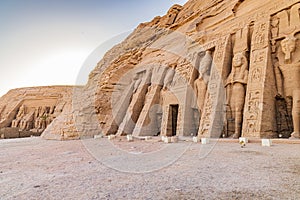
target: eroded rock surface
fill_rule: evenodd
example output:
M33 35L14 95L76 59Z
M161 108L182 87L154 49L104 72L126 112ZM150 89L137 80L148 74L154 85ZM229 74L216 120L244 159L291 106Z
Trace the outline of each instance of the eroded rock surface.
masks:
M90 74L88 84L74 92L72 106L68 104L66 108L73 115L63 114L50 126L52 131L44 131L48 137L62 134L64 139L96 135L101 133L107 135L116 134L120 135L133 134L134 136L175 135L187 136L196 135L200 138L219 137L239 138L237 137L264 138L288 137L299 138L300 132L300 66L299 62L300 46L300 0L278 0L208 0L202 1L190 0L183 6L175 5L170 8L166 15L156 17L150 22L141 23L125 40L108 51ZM16 111L15 115L2 118L14 120L14 126L25 130L34 115L29 111L26 116ZM35 128L40 130L46 126L37 120ZM56 132L67 127L68 131ZM18 114L23 117L16 118ZM50 112L51 108L45 111Z
M50 131L49 124L57 124L57 120L62 117L60 115L67 113L72 114L72 110L70 108L72 100L72 95L74 87L70 86L50 86L48 87L36 87L15 89L10 91L0 99L0 128L1 138L9 138L24 137L34 135L41 135L45 131L46 133ZM59 133L62 126L58 126L55 131Z

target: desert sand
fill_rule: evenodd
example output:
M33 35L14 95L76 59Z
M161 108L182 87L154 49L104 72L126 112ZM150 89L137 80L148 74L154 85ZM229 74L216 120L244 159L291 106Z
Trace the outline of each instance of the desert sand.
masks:
M270 147L263 147L258 143L249 143L242 149L238 143L219 141L205 145L184 140L174 144L167 144L156 141L138 141L130 142L116 140L110 143L116 150L110 153L111 158L106 154L110 151L107 145L107 138L69 141L57 141L43 140L37 137L18 139L0 140L0 200L13 199L300 199L300 144L275 144ZM128 163L123 155L118 155L117 150L129 155L140 155L146 157L154 153L153 162L157 159L165 163L167 151L174 151L174 155L168 152L169 157L174 157L174 161L162 166L151 171L151 166L146 172L147 165L136 166L134 162ZM184 150L181 155L176 155L182 146ZM101 152L105 153L106 160L101 160ZM151 160L147 160L148 164L154 164ZM143 173L142 167L146 168Z

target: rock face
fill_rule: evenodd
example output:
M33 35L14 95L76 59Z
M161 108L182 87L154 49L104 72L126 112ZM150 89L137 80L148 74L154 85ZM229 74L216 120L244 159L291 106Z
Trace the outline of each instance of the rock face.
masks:
M14 89L10 91L0 99L0 130L1 138L6 138L27 137L31 135L39 136L51 124L57 120L62 114L68 111L72 113L70 108L72 100L72 92L74 87L64 86L50 86L48 87L38 87Z
M155 17L151 22L140 24L136 30L122 43L110 51L91 74L91 80L98 72L95 102L95 106L101 130L104 134L117 134L121 135L132 134L136 136L149 136L161 134L166 136L181 135L189 136L197 134L199 138L220 137L230 137L237 138L241 136L258 138L291 137L299 137L299 116L300 62L297 55L300 54L299 40L300 36L300 17L299 13L300 1L296 0L285 1L275 0L269 0L262 2L258 0L225 0L203 1L190 0L184 6L174 5L164 17Z
M300 128L300 26L300 0L268 0L264 1L256 0L190 0L184 6L176 5L170 8L165 16L155 18L150 22L140 24L124 41L108 51L104 57L90 74L88 83L85 87L76 89L73 94L73 101L49 127L43 134L46 138L74 138L95 135L101 133L108 135L115 134L121 135L148 136L160 135L167 136L198 136L198 138L225 137L237 138L241 136L258 138L291 137L299 138ZM14 116L19 115L15 111Z

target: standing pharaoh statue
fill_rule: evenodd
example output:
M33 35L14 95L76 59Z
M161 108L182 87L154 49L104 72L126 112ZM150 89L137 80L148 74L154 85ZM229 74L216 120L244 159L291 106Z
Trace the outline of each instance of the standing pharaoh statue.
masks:
M194 85L196 95L197 99L197 104L200 115L201 116L203 109L207 87L209 81L210 71L212 63L212 58L211 51L207 50L209 51L206 51L205 55L202 59L200 63L198 71L199 71L199 75L197 79L195 80Z
M277 80L282 79L283 87L280 87L285 91L278 91L279 94L284 96L287 102L287 105L290 109L291 107L294 130L291 137L300 138L300 58L299 60L300 53L299 49L296 44L298 39L293 36L288 36L282 40L280 44L281 48L279 50L277 55L279 62L279 69L282 75L279 79L277 76Z
M233 117L235 122L234 127L234 133L233 138L237 138L241 135L242 123L243 115L243 111L245 100L246 91L246 87L248 79L248 62L246 57L243 52L240 52L235 54L232 60L232 68L231 72L228 77L225 84L227 96L227 104L230 106L232 114Z
M22 105L19 109L18 113L17 113L16 117L12 122L12 127L14 128L18 127L21 120L25 115L26 113L26 109L25 105Z
M176 71L175 72L177 65L175 62L174 64L171 64L170 66L170 70L169 68L164 79L163 87L163 91L164 90L170 89L171 85L172 82Z

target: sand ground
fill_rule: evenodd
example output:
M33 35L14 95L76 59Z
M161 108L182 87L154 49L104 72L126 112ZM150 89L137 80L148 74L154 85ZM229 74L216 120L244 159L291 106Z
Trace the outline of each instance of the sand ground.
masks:
M166 144L155 141L139 141L129 142L117 140L109 144L107 138L97 139L91 139L84 141L48 141L37 137L20 139L0 140L0 199L127 199L300 199L300 144L275 144L271 147L263 147L258 143L249 143L242 149L238 143L218 142L206 145L197 144L190 142L180 142L176 144Z

